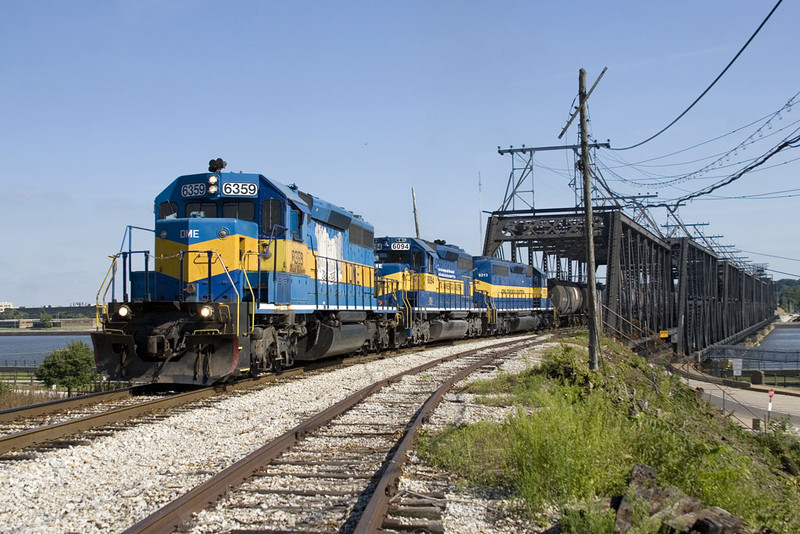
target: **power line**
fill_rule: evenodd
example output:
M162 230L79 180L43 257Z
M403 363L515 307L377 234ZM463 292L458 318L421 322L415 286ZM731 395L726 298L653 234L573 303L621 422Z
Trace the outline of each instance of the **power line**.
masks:
M609 157L622 165L613 167L605 167L609 169L623 167L633 168L645 177L637 180L624 178L618 174L615 175L621 180L642 187L664 187L692 179L716 179L714 176L701 177L715 169L723 169L751 163L759 158L757 157L735 161L729 164L724 163L738 156L740 151L746 151L748 146L753 146L757 143L767 141L771 137L778 135L787 130L795 129L800 124L800 120L793 121L778 129L773 128L773 123L782 120L781 111L790 110L795 96L780 109L770 115L768 120L741 142L726 151L702 158L698 160L666 165L655 166L664 167L676 165L685 165L714 158L714 160L700 168L687 173L676 175L666 175L646 170L634 164L628 164L618 155L609 153ZM775 130L765 134L769 130Z
M800 192L800 189L789 189L791 190L777 191L773 192L749 195L731 196L714 196L710 198L700 199L699 200L715 201L722 200L740 200L744 199L751 200L767 200L787 198L792 198L798 196L797 194L786 194L791 193Z
M743 250L740 251L749 254L751 254L768 257L792 261L800 262L800 259L784 257L783 256L773 255L768 254L749 251Z
M800 142L800 135L793 138L785 140L762 156L756 161L747 166L725 179L694 193L675 199L674 204L676 207L685 202L710 193L741 178L743 175L755 169L763 164L779 152L787 148L797 148L796 143ZM669 207L669 204L661 203L648 205L651 207ZM799 128L792 134L796 134Z
M664 155L653 157L633 163L629 163L620 161L626 165L636 166L673 156L691 150L734 134L749 127L766 120L772 118L782 111L790 112L792 107L795 103L795 101L800 95L800 91L798 91L778 111L769 114L719 136L703 141L696 144ZM708 159L715 156L710 156L702 159Z
M615 148L609 149L617 151L627 150L638 147L654 139L667 130L685 115L702 99L727 71L744 51L751 42L774 13L783 0L779 0L766 17L751 36L740 50L723 70L705 90L690 104L688 108L664 128L652 136L637 144L622 148Z
M674 167L702 162L714 158L723 157L736 150L743 145L752 144L756 142L778 134L782 131L789 128L795 124L800 123L800 119L784 127L764 135L764 127L772 128L772 119L779 115L781 111L791 107L792 103L778 111L751 123L746 126L679 151L673 153L644 160L640 162L630 163L626 162L619 154L614 154L612 158L620 164L612 168L628 167L643 168L655 168ZM692 160L650 165L646 165L645 163L661 159L684 152L723 138L755 124L767 118L771 119L749 136L745 142L732 149L705 156Z
M784 275L796 277L796 278L800 278L800 275L779 271L772 269L766 268L763 270Z

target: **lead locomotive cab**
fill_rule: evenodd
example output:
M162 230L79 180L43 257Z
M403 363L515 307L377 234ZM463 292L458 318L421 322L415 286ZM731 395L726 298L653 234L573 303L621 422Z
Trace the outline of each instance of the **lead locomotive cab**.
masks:
M226 167L222 160L211 160L208 173L179 176L155 198L154 252L132 246L133 227L128 227L122 251L116 254L101 292L102 331L92 334L98 370L111 379L208 384L248 372L252 374L293 364L295 359L311 359L387 345L388 314L376 309L371 225L349 212L258 174L220 172Z

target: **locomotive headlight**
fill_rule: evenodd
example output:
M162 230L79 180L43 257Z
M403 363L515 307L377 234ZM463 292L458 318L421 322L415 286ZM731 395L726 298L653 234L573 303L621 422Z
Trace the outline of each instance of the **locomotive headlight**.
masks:
M218 177L214 175L213 175L209 177L208 182L208 183L212 185L218 183Z
M131 311L129 307L125 305L121 305L117 310L116 313L119 318L123 319L127 319L131 316Z
M216 194L218 190L218 189L217 185L210 185L208 188L208 192L211 194Z
M205 319L209 319L213 314L214 310L213 307L209 306L203 306L200 310L200 316Z

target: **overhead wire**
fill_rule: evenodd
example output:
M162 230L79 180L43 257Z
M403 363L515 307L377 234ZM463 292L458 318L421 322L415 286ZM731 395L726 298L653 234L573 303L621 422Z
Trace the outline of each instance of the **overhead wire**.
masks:
M779 0L740 50L717 77L713 81L682 113L660 131L648 138L638 143L627 147L619 148L612 148L609 150L620 151L627 150L639 147L659 136L680 120L684 116L707 94L736 61L753 40L780 5L783 0Z
M734 134L758 123L770 118L778 112L773 112L724 134L718 136L695 144L691 146L666 154L659 156L657 156L629 164L634 166L669 157L692 150ZM794 101L800 96L800 90L795 95L790 98L779 111L786 109L790 109L795 103Z
M690 150L720 139L766 119L770 119L765 123L746 139L749 140L758 134L758 139L754 139L751 144L768 138L778 134L782 131L788 129L795 124L800 123L800 119L788 124L785 126L765 135L764 136L763 130L765 126L772 130L771 122L773 118L778 117L783 110L790 109L794 102L790 101L779 110L768 115L743 127L713 139L673 153L664 156L660 156L639 162L631 163L624 160L619 153L607 154L610 158L619 163L619 165L611 168L624 167L649 168L673 167L697 163L714 158L725 156L736 149L736 148L720 152L692 160L654 165L647 165L643 163L656 160ZM791 99L794 100L800 93Z
M764 268L765 271L769 271L769 272L781 274L798 278L800 278L800 275L776 270L768 268Z
M755 161L757 157L735 161L729 165L725 164L733 156L738 156L739 151L745 151L751 146L775 136L800 124L800 119L788 123L784 126L766 134L763 133L765 129L773 130L773 119L782 120L781 111L791 108L793 98L779 110L771 114L769 120L737 145L725 151L694 161L702 161L706 159L716 158L715 160L700 168L687 173L675 175L665 175L642 169L635 164L628 164L617 154L608 156L620 163L620 167L632 167L642 174L651 177L654 181L648 181L644 178L636 180L624 178L618 175L621 180L638 186L651 187L661 187L692 179L706 179L710 177L702 178L702 175L714 169L723 169L737 166ZM669 165L689 164L694 162L684 162Z
M723 180L701 190L671 201L669 205L665 203L649 204L650 207L668 207L673 204L677 207L688 201L710 193L717 189L729 184L762 165L771 158L786 148L797 148L797 143L800 142L800 134L792 138L787 138L781 143L766 153L761 156L755 161ZM798 127L791 135L796 134L800 129Z
M762 253L750 251L742 250L740 251L745 253L768 257L792 261L800 262L800 259L792 258L781 256Z

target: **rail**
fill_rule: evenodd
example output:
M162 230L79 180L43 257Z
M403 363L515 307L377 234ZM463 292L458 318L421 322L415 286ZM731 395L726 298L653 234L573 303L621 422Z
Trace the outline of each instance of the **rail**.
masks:
M519 339L488 347L478 348L427 362L419 366L378 381L360 390L308 419L222 471L217 475L191 490L126 530L123 534L162 533L172 532L188 516L203 509L255 474L259 470L285 452L293 447L307 435L323 426L383 388L401 380L405 376L421 373L437 365L463 357L469 356L489 348L505 348L515 344L522 345ZM501 354L486 356L490 360L501 356ZM482 358L476 368L486 364ZM508 351L520 350L521 345ZM422 419L417 411L416 420ZM410 431L406 430L403 436L408 436Z
M128 386L130 387L116 389L108 392L101 392L65 398L19 407L0 410L0 423L12 421L16 419L27 417L31 417L49 414L59 411L76 409L86 405L122 398L134 396L146 392L148 386Z
M171 396L130 406L113 409L108 411L50 425L39 427L0 437L0 454L52 441L84 431L130 419L135 417L176 406L215 395L216 391L212 388L204 388L204 389Z
M0 454L61 439L84 431L117 423L153 413L164 411L193 402L271 382L290 376L304 374L303 368L289 370L280 375L269 375L253 379L243 380L234 384L206 387L157 399L145 401L134 405L121 407L59 423L34 428L24 431L0 437ZM108 395L118 397L149 389L150 385L133 387L127 390L118 390L109 394L98 394L94 397L88 395L63 401L57 401L23 408L19 410L2 412L4 419L45 414L63 410L75 404L83 405L109 399ZM24 413L26 409L33 409L36 413Z
M447 392L451 390L455 384L472 373L496 359L519 350L520 346L514 346L495 353L490 354L467 367L458 371L436 390L416 413L413 419L405 430L404 434L388 462L363 511L359 521L353 529L353 534L367 534L380 531L389 507L390 500L397 487L397 482L402 473L402 467L415 443L423 423L428 420ZM507 346L516 342L509 342L497 346Z

